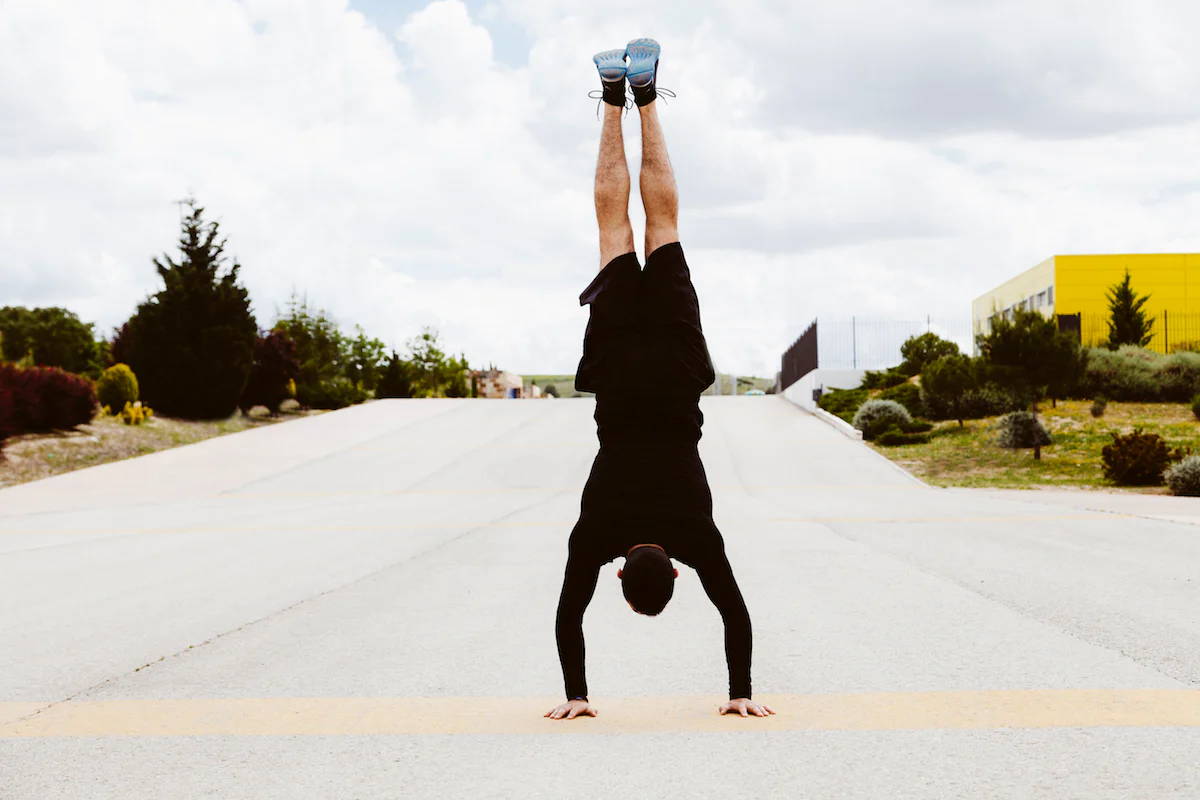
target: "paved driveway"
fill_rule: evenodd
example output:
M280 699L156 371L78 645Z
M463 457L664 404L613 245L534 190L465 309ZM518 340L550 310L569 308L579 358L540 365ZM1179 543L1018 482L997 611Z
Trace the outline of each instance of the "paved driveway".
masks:
M552 626L567 538L595 447L591 401L380 401L0 491L0 798L764 797L1181 797L1200 797L1200 520L1190 500L932 489L785 400L769 397L704 397L705 435L701 445L728 551L754 620L754 691L780 712L767 720L716 715L726 681L719 619L684 566L673 603L659 619L633 616L622 601L613 563L605 567L587 621L589 684L602 716L559 723L541 718L562 694Z

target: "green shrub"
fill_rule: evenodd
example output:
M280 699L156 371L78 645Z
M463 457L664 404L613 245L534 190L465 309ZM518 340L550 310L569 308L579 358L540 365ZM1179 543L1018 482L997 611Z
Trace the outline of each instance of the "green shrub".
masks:
M1155 365L1154 376L1158 389L1158 399L1169 402L1188 402L1200 389L1200 353L1180 351L1166 356L1160 356Z
M933 424L925 420L914 420L909 424L901 427L902 431L906 433L922 433L931 431L934 427Z
M1187 453L1179 449L1170 449L1162 438L1156 434L1144 432L1136 426L1130 434L1112 433L1113 442L1102 447L1103 472L1105 477L1119 485L1160 485L1163 481L1163 472L1171 462L1182 459Z
M1164 469L1163 478L1173 494L1179 496L1200 496L1200 455L1190 455Z
M893 426L879 434L875 440L877 444L884 446L893 446L924 443L928 442L930 438L928 434L919 432L907 432L898 428Z
M338 409L363 402L367 396L366 391L356 385L347 378L341 376L338 376L312 386L301 385L301 390L297 398L302 405L316 409Z
M1151 402L1160 399L1158 380L1158 363L1162 357L1157 353L1132 345L1123 345L1114 352L1104 348L1088 348L1087 364L1081 381L1080 390L1084 396L1101 394L1112 400Z
M1093 400L1090 410L1091 416L1095 418L1102 417L1106 409L1108 400L1102 395L1097 395Z
M926 413L922 401L919 387L908 381L884 390L877 396L881 399L893 400L904 406L913 417L922 416Z
M139 400L139 389L137 379L133 371L125 363L117 363L103 371L96 385L96 391L99 403L112 409L122 409L128 403L133 403Z
M868 391L862 388L848 389L839 389L835 388L827 391L818 399L817 404L822 409L842 418L848 422L852 419L858 408L868 397Z
M1021 410L1010 412L1001 417L997 424L999 431L997 443L1001 448L1012 449L1034 449L1034 459L1040 459L1040 447L1053 443L1051 438L1035 414L1029 411Z
M1194 416L1200 421L1200 392L1192 398L1191 407Z
M885 389L905 383L911 375L897 368L890 368L882 371L866 370L859 388L872 389Z
M1028 408L1029 404L1028 398L1017 391L990 384L979 387L965 389L957 398L935 396L922 392L921 396L926 415L931 419L937 420L958 419L955 410L962 414L962 419L979 419Z
M891 427L906 425L912 422L911 416L905 407L895 401L879 399L871 399L866 401L858 408L852 420L852 425L863 433L863 438L869 440Z
M901 364L897 369L908 375L915 375L921 373L927 365L943 356L960 354L960 350L956 343L942 338L930 331L923 334L908 337L902 345L900 349L903 360Z

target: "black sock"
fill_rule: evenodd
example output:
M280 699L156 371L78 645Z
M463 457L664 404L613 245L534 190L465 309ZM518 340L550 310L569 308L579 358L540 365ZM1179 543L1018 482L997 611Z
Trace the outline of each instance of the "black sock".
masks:
M612 105L624 107L626 102L625 87L625 79L621 78L616 80L602 80L602 101Z

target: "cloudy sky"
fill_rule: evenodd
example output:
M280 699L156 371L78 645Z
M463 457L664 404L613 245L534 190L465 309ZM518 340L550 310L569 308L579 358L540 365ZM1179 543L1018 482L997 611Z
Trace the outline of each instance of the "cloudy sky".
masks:
M1200 251L1200 15L1189 2L779 2L712 0L683 4L549 0L154 0L0 0L0 305L66 305L108 333L158 284L150 258L176 246L180 199L192 192L226 237L264 328L295 289L350 329L355 324L399 348L426 323L436 326L449 349L520 372L572 372L587 316L576 297L598 269L591 188L598 132L591 54L648 34L664 44L658 83L679 95L660 110L681 193L681 230L714 360L722 371L773 376L781 349L816 315L968 319L971 298L1054 253ZM637 125L632 113L626 121L627 150L636 171ZM630 208L640 240L636 191Z

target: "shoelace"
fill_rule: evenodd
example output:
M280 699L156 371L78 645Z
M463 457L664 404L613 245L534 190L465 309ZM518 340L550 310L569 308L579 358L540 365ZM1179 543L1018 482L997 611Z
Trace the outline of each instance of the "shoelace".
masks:
M596 118L600 119L600 107L602 104L603 90L593 90L588 92L588 97L592 99L598 99L596 110ZM672 90L655 86L656 98L661 99L666 103L665 97L676 98L676 93ZM624 113L627 114L634 104L632 92L628 87L626 93L626 100L624 104Z
M603 90L593 90L588 92L588 97L592 99L603 98ZM626 100L624 104L624 113L627 114L633 103L631 95L629 95L627 90ZM600 117L600 108L603 103L603 99L599 99L596 108L596 116L598 120Z

